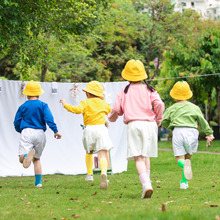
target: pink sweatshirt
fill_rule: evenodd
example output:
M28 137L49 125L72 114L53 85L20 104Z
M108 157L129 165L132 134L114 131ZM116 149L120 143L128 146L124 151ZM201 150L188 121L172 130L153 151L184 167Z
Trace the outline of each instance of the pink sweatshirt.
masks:
M116 98L112 111L109 113L108 118L110 122L114 122L117 120L118 116L122 116L124 113L124 123L127 124L132 121L138 120L139 121L155 121L157 122L162 121L163 113L165 108L164 104L159 95L156 91L152 92L148 90L146 85L137 83L135 84L132 83L129 88L127 94L124 93L124 88L119 91Z

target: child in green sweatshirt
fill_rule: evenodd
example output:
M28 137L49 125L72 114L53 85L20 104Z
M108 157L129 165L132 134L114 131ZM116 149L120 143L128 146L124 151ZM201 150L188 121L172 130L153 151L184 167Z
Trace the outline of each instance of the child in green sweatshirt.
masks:
M213 139L214 139L213 132L208 123L205 119L199 107L196 105L188 101L186 101L192 97L192 92L188 83L182 80L175 84L170 92L171 97L177 102L165 110L163 117L162 125L166 128L173 130L173 134L172 141L174 155L176 158L177 164L182 168L182 179L180 183L180 189L185 189L189 188L187 180L192 180L191 157L193 153L197 152L198 146L198 139L199 133L197 129L198 127L198 121L206 135L207 142L208 146Z

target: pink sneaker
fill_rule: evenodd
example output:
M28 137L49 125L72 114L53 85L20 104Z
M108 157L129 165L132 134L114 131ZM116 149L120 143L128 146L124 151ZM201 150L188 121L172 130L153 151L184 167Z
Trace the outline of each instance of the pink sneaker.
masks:
M31 150L24 159L23 162L23 166L24 168L28 168L30 165L33 159L35 154L35 150Z
M143 188L142 194L141 198L143 199L147 198L151 198L152 194L153 194L153 190L152 186L150 182L148 182Z

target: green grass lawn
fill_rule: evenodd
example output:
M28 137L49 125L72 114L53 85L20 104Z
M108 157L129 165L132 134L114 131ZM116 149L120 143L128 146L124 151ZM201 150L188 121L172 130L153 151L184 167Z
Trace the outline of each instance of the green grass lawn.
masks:
M12 177L0 178L0 219L5 219L9 220L14 219L34 219L38 220L43 219L72 219L76 218L83 219L157 219L165 220L208 219L218 220L220 217L220 192L219 188L220 178L220 169L219 165L220 159L220 155L210 154L194 154L192 160L193 178L189 183L189 188L186 190L180 190L179 185L181 178L181 170L176 164L172 151L159 151L159 157L151 159L151 178L154 191L151 199L140 199L142 188L136 171L134 162L128 162L128 171L120 174L109 175L109 190L99 190L100 177L98 173L94 175L95 181L89 183L84 181L85 175L70 176L60 175L53 175L43 176L43 188L37 188L33 187L34 177ZM164 203L166 211L161 210Z

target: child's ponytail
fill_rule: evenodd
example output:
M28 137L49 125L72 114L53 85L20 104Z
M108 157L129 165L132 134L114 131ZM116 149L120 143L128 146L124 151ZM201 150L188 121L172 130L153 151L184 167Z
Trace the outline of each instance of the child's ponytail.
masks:
M144 81L147 86L148 90L150 90L152 92L156 91L155 90L152 86L148 84L146 80L144 80Z
M152 86L148 84L146 80L144 80L145 83L149 91L150 90L152 92L156 91L155 90ZM125 87L124 92L126 95L131 84L131 82Z
M127 93L129 88L131 84L131 82L125 87L124 91L125 95Z

